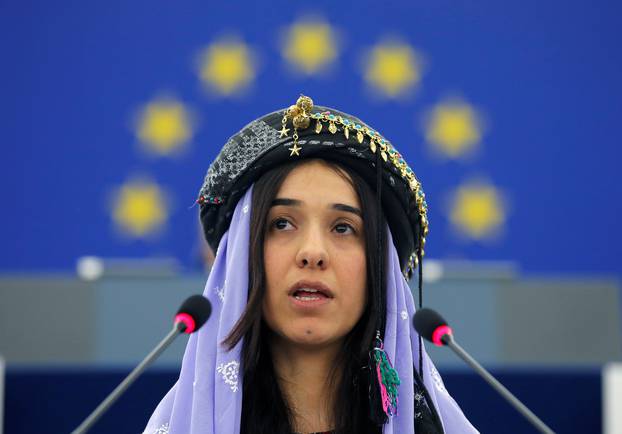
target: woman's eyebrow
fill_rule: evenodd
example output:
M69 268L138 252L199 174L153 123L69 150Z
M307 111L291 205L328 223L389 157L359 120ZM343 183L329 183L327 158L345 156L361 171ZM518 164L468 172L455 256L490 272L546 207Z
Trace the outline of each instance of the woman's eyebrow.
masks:
M362 217L362 211L358 208L348 205L340 203L336 203L329 205L329 208L336 210L352 213ZM287 198L276 198L272 201L271 206L301 206L303 203L303 201L295 199Z
M349 205L338 203L334 203L336 204L332 204L331 208L337 210L353 213L359 216L360 217L362 217L362 211L358 208Z
M276 198L272 201L271 206L298 206L302 205L302 201L294 199L286 198Z

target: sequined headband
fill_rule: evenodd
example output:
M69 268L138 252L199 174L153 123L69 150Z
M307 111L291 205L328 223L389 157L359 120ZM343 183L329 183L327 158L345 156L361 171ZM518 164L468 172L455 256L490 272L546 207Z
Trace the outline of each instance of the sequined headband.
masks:
M208 169L197 200L201 207L201 219L205 237L214 250L228 227L233 208L240 196L266 169L291 159L302 158L320 153L333 152L336 160L353 155L374 165L376 161L387 175L393 191L397 196L389 195L387 200L396 206L395 199L399 201L408 223L397 213L388 213L389 223L393 230L404 234L395 241L405 277L409 280L418 264L418 258L423 255L423 249L428 232L427 205L421 184L402 156L384 137L356 118L329 108L315 106L311 98L303 95L291 106L283 111L273 112L255 120L229 139ZM314 135L323 138L339 133L344 135L347 143L326 141L302 140ZM420 228L416 234L411 231L412 224ZM393 176L400 178L403 182L395 183ZM303 146L310 151L304 153ZM411 233L417 240L410 238Z

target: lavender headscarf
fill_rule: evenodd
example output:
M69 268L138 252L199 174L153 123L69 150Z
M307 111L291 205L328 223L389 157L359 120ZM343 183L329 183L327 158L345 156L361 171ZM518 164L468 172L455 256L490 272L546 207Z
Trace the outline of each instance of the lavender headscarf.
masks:
M252 186L237 205L228 231L221 240L213 267L207 281L204 294L213 304L213 313L207 324L197 333L190 337L184 356L179 379L162 400L148 422L144 434L239 434L242 405L242 379L239 373L242 342L228 352L220 345L242 314L247 300L249 235L252 194ZM411 319L415 311L413 296L401 272L398 257L389 231L388 244L390 248L387 272L387 317L384 343L385 349L400 377L398 415L391 418L382 431L386 434L414 433L414 387L413 366L418 366L418 336L413 327ZM424 381L434 406L437 410L446 433L477 433L445 388L441 378L425 350L423 354Z

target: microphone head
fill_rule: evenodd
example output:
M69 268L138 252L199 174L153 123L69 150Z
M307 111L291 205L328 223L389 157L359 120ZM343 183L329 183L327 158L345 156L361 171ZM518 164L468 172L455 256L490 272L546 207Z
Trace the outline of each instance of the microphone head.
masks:
M417 310L413 318L413 324L416 331L425 339L437 345L442 346L447 344L441 339L446 335L452 335L452 331L445 320L440 314L433 310L428 308L422 308Z
M183 303L179 309L175 317L175 324L181 323L185 325L185 333L190 334L202 327L211 315L211 304L208 299L199 294L188 297Z

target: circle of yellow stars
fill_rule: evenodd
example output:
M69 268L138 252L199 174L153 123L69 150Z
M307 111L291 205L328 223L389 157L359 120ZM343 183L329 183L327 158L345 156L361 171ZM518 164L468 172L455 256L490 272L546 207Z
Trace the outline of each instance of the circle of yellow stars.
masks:
M286 61L290 63L294 68L308 75L315 74L326 68L337 58L338 52L338 44L336 32L333 29L327 22L319 18L308 17L299 20L286 29L283 39L283 44L282 55Z
M159 98L147 104L142 108L138 117L136 128L136 135L148 151L161 156L169 155L174 152L180 150L192 137L194 133L194 124L191 113L182 103L171 98Z
M132 238L145 238L161 229L167 221L169 214L168 207L164 192L156 183L148 180L136 179L126 182L118 188L114 195L112 207L112 215L114 223L128 236Z
M219 38L198 52L198 76L206 88L223 97L241 93L256 79L257 69L255 52L238 37ZM393 40L386 40L373 46L368 50L363 69L365 83L387 98L400 98L418 86L423 77L423 57L409 44ZM427 112L424 124L426 141L444 157L456 159L466 156L478 146L482 138L484 126L481 117L471 105L460 99L443 100ZM323 18L306 17L295 21L284 30L281 53L286 62L304 75L313 75L328 69L335 61L340 53L337 31ZM491 183L469 182L458 187L453 194L448 217L452 225L470 239L479 240L490 237L499 231L508 216L501 193ZM182 148L194 135L193 115L182 103L170 98L159 98L145 105L141 112L136 125L136 136L152 152L159 155L168 155ZM112 214L114 222L132 237L144 237L161 229L169 216L168 206L161 188L155 182L134 180L124 183L116 192ZM295 144L290 149L290 156L300 155L301 148ZM281 137L288 135L289 129L283 126Z
M207 89L212 90L223 96L228 96L239 93L251 84L256 75L254 56L252 49L238 38L226 38L215 42L200 51L198 58L200 79Z
M384 95L391 98L401 97L407 91L414 87L420 82L422 74L422 66L421 58L411 46L404 43L392 41L375 45L369 52L366 63L364 73L364 78L367 83Z

